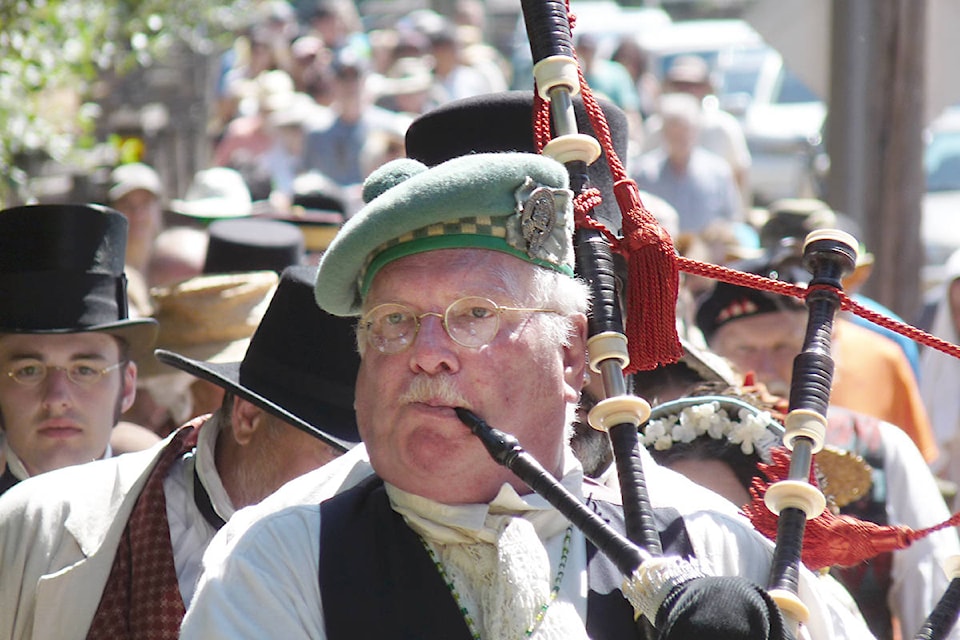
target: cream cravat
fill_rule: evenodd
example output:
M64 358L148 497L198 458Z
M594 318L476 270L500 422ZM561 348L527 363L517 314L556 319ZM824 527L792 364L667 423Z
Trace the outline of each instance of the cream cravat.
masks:
M386 483L386 489L393 507L432 548L454 588L461 605L465 607L475 622L476 629L484 639L499 640L522 638L549 599L558 568L551 564L544 541L564 534L568 524L565 518L552 508L531 506L507 484L490 504L461 505L453 506L440 504L402 491ZM559 600L551 604L533 636L537 638L587 638L583 622L572 603ZM583 476L574 469L564 475L564 484L575 486L578 493ZM577 580L577 576L566 576L567 580Z

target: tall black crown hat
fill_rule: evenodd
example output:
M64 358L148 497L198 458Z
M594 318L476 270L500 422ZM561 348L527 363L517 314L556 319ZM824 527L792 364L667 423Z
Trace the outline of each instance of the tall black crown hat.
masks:
M254 218L229 218L212 222L208 228L209 241L202 273L211 274L271 270L279 274L288 266L302 264L305 254L305 236L297 225L280 220Z
M149 351L156 339L158 328L154 319L130 319L128 310L127 283L124 268L128 223L122 213L100 205L58 204L20 206L0 211L0 332L37 334L91 332L104 332L121 338L129 344L132 358Z
M476 96L448 102L420 116L408 128L405 143L407 156L431 166L462 155L511 151L536 153L533 125L534 93L527 91L507 91ZM615 233L620 233L621 215L613 191L613 181L604 155L588 167L588 175L591 185L599 189L603 195L603 203L594 209L593 216ZM608 100L598 99L607 121L617 156L627 158L628 126L624 112ZM578 95L573 101L578 130L589 135L595 135L582 99Z

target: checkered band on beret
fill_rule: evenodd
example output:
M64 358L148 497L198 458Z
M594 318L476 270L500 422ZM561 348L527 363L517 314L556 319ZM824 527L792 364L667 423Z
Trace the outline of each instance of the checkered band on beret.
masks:
M434 224L411 231L384 243L370 254L360 274L360 288L362 293L366 291L373 274L383 265L399 257L401 253L408 254L399 247L413 243L409 246L423 246L423 242L438 241L442 238L446 239L446 243L457 247L461 236L484 236L505 239L507 235L507 228L504 218L493 218L489 216L463 218L459 220Z
M572 200L566 169L560 163L540 155L525 153L468 154L430 168L409 159L396 160L373 172L364 185L364 196L370 198L367 205L346 223L321 259L315 291L318 304L332 314L358 315L363 297L379 270L392 261L414 254L441 249L474 248L504 252L533 264L573 276L573 223Z
M494 219L489 216L467 217L456 221L439 223L411 231L397 238L389 240L375 250L374 253L381 253L395 246L405 243L437 236L470 235L482 235L501 238L505 238L507 229L503 218Z

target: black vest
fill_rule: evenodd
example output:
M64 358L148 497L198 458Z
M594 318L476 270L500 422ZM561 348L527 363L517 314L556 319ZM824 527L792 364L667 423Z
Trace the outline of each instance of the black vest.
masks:
M319 582L327 636L331 640L351 640L355 638L376 638L380 640L471 640L470 632L456 603L418 536L391 507L381 480L375 477L321 504L321 520ZM645 637L634 621L634 610L619 590L624 577L607 558L588 542L587 547L588 575L587 632L593 640L620 640ZM654 518L663 540L664 554L692 557L692 549L682 520L673 509L656 509ZM622 507L596 500L588 500L588 506L619 531L623 532Z

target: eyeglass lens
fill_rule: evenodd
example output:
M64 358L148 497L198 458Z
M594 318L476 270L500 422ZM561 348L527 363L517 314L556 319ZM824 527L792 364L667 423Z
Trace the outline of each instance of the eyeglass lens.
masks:
M446 308L442 317L444 328L451 339L463 346L474 348L485 345L496 335L499 325L499 307L488 299L477 297L467 297L455 301ZM418 315L404 305L389 303L374 308L368 313L364 327L373 346L383 353L397 353L407 348L412 342L418 332L421 319L429 315L440 316L434 312L428 312Z

